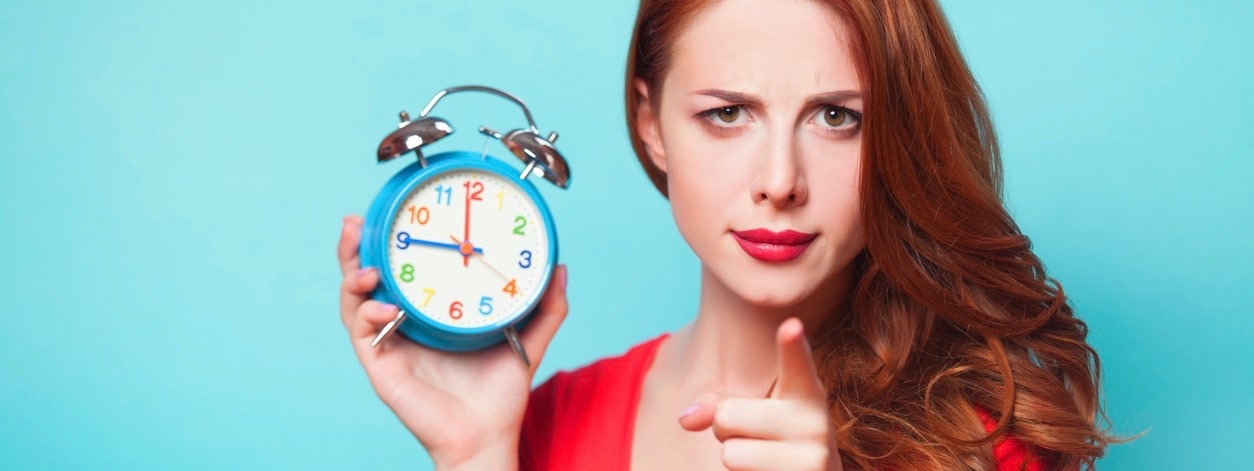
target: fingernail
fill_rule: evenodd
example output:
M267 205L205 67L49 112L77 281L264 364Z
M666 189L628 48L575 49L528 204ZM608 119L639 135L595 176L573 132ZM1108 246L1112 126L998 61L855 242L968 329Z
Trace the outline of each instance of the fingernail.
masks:
M399 308L393 304L385 303L381 303L378 308L383 312L387 312L389 313L397 311Z
M558 274L558 280L561 288L564 293L566 291L568 278L567 275L567 268L564 265Z
M695 403L690 405L681 412L680 419L682 419L691 415L699 409L700 405Z
M363 267L358 270L356 274L359 278L368 275L373 268L371 267Z

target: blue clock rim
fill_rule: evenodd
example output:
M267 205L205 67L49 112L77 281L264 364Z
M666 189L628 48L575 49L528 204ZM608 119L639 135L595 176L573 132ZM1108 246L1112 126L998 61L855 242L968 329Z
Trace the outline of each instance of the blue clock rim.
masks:
M425 157L428 165L424 167L415 162L400 171L385 184L372 204L363 227L360 253L363 267L376 267L380 275L380 283L372 298L396 305L409 314L398 330L415 341L436 348L455 351L465 351L485 348L504 340L503 331L510 326L522 327L531 317L550 282L558 260L557 232L549 208L539 192L531 182L519 178L521 171L488 155L465 151L449 151ZM548 235L548 254L541 283L542 289L535 292L522 304L521 314L484 326L469 328L456 328L431 320L403 297L391 273L387 250L390 245L390 225L404 200L416 187L431 179L450 172L476 170L495 174L515 184L535 203Z

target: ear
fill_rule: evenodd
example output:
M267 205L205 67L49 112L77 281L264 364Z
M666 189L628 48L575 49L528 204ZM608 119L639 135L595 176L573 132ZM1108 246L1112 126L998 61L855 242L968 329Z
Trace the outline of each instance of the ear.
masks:
M636 113L636 130L651 161L663 172L667 172L665 151L662 142L657 115L650 100L648 88L642 79L636 78L633 84L637 92Z

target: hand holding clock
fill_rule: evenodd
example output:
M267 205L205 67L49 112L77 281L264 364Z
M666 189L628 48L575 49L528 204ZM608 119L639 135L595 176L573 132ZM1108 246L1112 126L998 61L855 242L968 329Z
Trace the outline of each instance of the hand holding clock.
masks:
M530 368L523 364L506 343L475 352L451 353L433 349L396 337L388 338L376 349L370 348L370 342L383 326L396 317L397 307L370 300L370 294L379 282L379 274L373 269L360 270L359 247L363 220L355 215L344 219L338 251L343 277L341 292L341 318L349 334L352 345L376 392L426 448L438 469L511 469L517 465L517 443L533 376L550 342L567 313L565 265L555 268L552 284L542 299L531 323L521 334L521 342L532 361Z

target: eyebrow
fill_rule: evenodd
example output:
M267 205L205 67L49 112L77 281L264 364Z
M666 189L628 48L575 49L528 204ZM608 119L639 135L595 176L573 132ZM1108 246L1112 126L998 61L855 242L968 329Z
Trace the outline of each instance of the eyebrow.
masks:
M759 97L749 94L719 89L703 89L692 92L691 95L699 95L717 98L734 103L760 104L761 100ZM809 97L806 104L807 107L815 106L821 104L842 102L854 99L860 99L863 95L861 91L853 90L842 90L823 93Z

